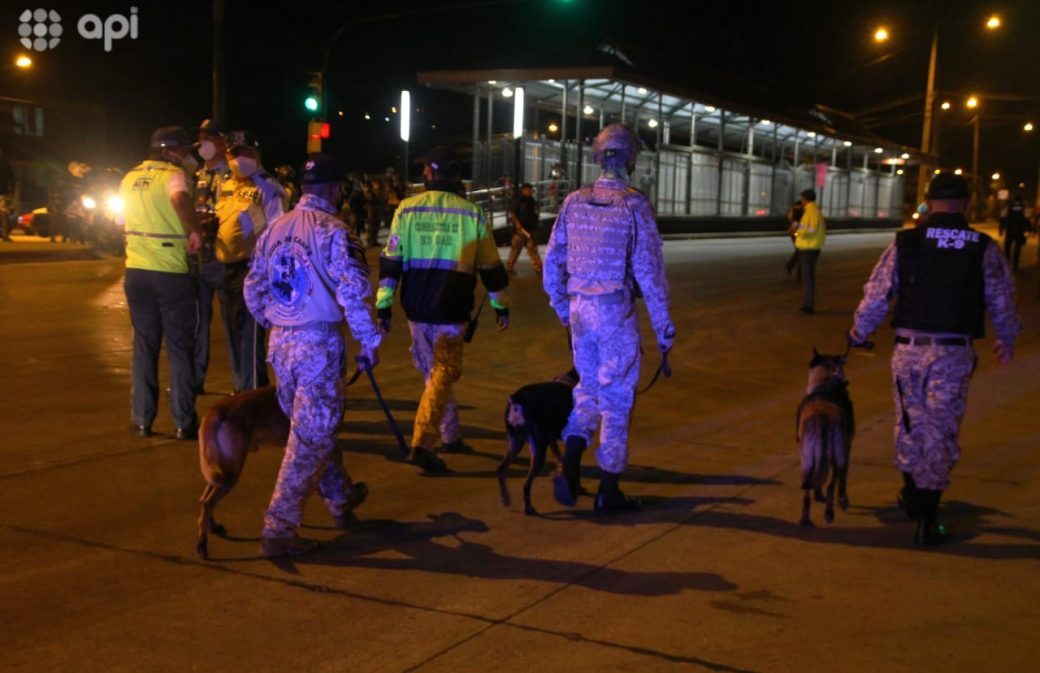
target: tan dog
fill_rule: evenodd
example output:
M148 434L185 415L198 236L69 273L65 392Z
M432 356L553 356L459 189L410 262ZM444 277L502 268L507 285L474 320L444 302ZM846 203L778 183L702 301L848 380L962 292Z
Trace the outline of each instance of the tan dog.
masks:
M284 447L288 440L290 422L278 404L275 386L266 386L224 398L214 405L202 419L199 432L200 467L207 484L200 498L201 508L197 554L205 560L208 555L208 532L223 536L225 529L212 516L218 502L231 491L240 477L249 452L257 450L261 444Z

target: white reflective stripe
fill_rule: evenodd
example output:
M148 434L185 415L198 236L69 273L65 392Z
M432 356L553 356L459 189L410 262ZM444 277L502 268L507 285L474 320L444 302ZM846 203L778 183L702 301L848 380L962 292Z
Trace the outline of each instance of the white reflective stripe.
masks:
M163 234L146 232L132 231L127 231L124 233L128 236L139 236L147 238L168 239L187 239L190 237L186 234Z

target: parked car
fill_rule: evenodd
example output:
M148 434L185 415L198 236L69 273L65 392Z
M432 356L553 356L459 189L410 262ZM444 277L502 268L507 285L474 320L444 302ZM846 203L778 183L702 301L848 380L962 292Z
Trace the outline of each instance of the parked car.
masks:
M42 236L46 237L50 235L50 222L46 205L22 214L17 217L17 225L20 230L26 234Z

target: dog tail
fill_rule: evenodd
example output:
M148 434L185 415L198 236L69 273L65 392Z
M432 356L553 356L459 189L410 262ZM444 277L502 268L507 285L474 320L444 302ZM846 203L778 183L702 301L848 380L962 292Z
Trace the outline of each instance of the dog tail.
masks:
M831 428L831 420L826 414L818 413L806 418L801 427L801 445L802 489L815 489L822 488L826 482L829 466L829 457L832 452L833 437L835 428Z

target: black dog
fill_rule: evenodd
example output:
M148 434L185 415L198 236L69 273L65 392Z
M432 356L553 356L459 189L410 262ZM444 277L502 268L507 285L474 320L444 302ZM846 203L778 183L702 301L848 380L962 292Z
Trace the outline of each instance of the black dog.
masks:
M507 452L497 468L502 505L509 507L511 501L505 478L509 465L527 442L531 453L530 467L524 486L525 515L537 515L531 503L530 491L532 483L544 466L547 448L551 448L559 465L563 462L557 444L573 407L573 389L578 380L578 373L573 369L550 382L531 384L520 388L511 395L505 409L505 427L508 438Z

